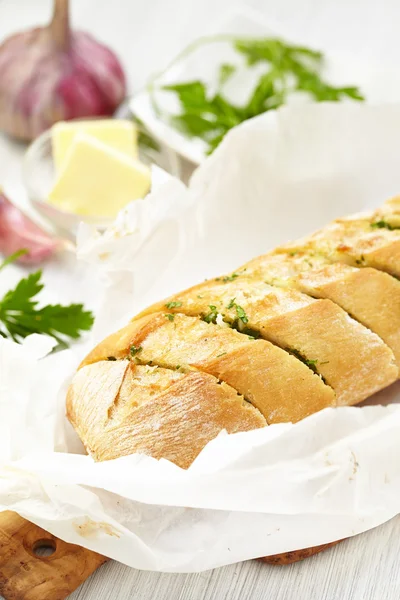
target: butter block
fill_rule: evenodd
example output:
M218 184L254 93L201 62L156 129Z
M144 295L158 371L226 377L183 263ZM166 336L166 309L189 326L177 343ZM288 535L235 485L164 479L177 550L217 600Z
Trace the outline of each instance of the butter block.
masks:
M82 133L88 134L109 146L133 158L138 158L138 151L137 130L135 126L132 122L120 119L93 119L91 120L80 120L61 122L55 124L52 128L52 145L53 155L56 171L60 171L67 154L77 134Z
M84 216L113 217L132 200L143 198L150 189L151 179L151 171L147 166L121 152L112 148L95 138L83 133L79 133L75 137L65 159L64 164L48 197L48 201L62 210Z

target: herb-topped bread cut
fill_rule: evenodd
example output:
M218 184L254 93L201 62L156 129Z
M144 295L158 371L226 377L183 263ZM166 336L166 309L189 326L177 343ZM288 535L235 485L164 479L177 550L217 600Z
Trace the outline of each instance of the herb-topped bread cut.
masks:
M127 358L140 364L155 365L181 372L195 370L205 372L228 384L258 409L269 423L297 421L321 409L337 405L334 391L316 374L297 358L284 350L262 339L240 333L230 328L207 323L196 317L170 313L155 313L134 321L105 340L90 353L82 365L109 358L123 360Z
M266 339L295 355L321 376L327 385L334 389L338 405L356 404L396 380L398 373L393 354L386 344L375 334L350 317L344 310L329 300L316 300L295 290L274 287L261 280L247 276L246 271L239 270L236 277L229 276L206 282L187 290L151 307L141 314L145 315L164 310L172 314L181 313L192 316L199 316L206 321L223 326L227 324L245 333Z

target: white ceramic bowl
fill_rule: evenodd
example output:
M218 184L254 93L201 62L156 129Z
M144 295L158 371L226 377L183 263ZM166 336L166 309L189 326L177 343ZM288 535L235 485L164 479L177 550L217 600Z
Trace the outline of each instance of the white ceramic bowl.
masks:
M42 216L48 220L55 229L74 238L78 225L82 221L102 229L106 228L114 219L94 216L82 216L60 210L48 202L48 195L55 181L55 170L53 158L51 130L47 130L42 134L28 147L23 160L23 181L29 198L35 210ZM151 144L139 143L139 157L142 162L150 166L156 165L176 177L180 178L180 169L178 157L174 151L154 140L150 140Z

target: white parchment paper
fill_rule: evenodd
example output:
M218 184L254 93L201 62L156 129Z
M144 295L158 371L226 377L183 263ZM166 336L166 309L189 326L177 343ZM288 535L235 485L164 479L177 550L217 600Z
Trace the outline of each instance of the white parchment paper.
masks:
M118 218L114 226L102 236L83 226L79 238L79 264L85 277L84 296L94 281L98 316L91 341L70 350L51 355L52 342L45 337L33 336L20 345L0 339L0 510L12 509L67 541L83 545L136 568L180 572L199 571L242 560L325 543L353 535L379 525L400 512L400 419L399 392L397 384L370 400L373 406L324 410L295 425L283 424L231 436L223 432L205 448L187 472L166 461L137 455L97 464L82 453L82 445L64 417L65 390L85 349L127 321L137 310L154 300L204 278L235 268L247 259L279 243L304 234L338 216L378 204L399 191L398 144L400 137L400 106L326 105L292 107L260 117L232 131L215 154L198 169L189 187L171 179L161 184L147 199L133 203ZM65 272L65 287L72 285Z

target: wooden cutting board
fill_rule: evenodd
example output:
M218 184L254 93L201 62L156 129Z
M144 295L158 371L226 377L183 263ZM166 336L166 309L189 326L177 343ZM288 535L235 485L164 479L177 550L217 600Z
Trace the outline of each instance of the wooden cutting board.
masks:
M109 559L76 545L65 543L39 527L25 520L15 513L3 511L0 515L0 595L7 600L63 600L85 581L96 569Z
M91 575L94 571L109 559L76 545L66 543L49 533L12 512L1 512L0 517L0 595L7 600L64 600ZM285 565L307 558L333 545L325 545L263 558L261 560L270 564Z

